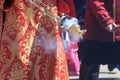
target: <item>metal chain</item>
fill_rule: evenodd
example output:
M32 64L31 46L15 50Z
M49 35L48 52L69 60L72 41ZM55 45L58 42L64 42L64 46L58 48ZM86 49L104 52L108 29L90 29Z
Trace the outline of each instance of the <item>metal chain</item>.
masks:
M41 11L43 15L47 15L48 16L56 22L57 22L57 21L59 17L58 15L56 18L48 13L44 11L46 10L44 8L39 6L38 4L31 0L29 0L31 4L32 4L36 7ZM50 8L50 7L41 1L39 1L42 5L46 7L48 11ZM60 14L64 15L64 13L59 11L57 12L62 13Z

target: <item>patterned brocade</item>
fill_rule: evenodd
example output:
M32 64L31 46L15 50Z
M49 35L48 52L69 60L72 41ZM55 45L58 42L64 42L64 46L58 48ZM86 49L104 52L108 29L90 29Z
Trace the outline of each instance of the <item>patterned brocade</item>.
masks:
M2 10L0 10L0 39L1 41L2 29Z
M7 11L5 26L4 25L4 30L1 41L0 66L0 80L68 80L68 71L67 66L66 57L63 46L58 25L49 17L47 16L43 16L40 10L38 9L33 5L29 3L29 0L16 0L15 2L8 12ZM50 13L56 17L57 15L57 13L56 0L42 0L45 4L46 4L52 7L50 11L48 12ZM39 3L40 0L34 0L37 1Z
M0 9L3 9L4 0L0 0Z

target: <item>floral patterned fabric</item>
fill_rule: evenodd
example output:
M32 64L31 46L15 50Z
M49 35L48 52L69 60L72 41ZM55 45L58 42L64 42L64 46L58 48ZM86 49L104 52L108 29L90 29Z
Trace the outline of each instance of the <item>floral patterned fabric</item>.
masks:
M66 57L64 50L63 45L61 38L59 27L55 21L48 16L44 16L40 10L32 4L30 4L29 0L15 0L15 1L10 9L6 13L6 18L2 35L1 43L0 48L1 46L0 53L0 80L68 80L68 70L67 66ZM45 8L39 1L41 1L49 6L50 6L50 10L48 12L53 15L52 16L56 17L57 15L57 13L56 0L34 0L38 4L42 7ZM3 0L0 0L0 2L1 4ZM3 14L0 14L0 18L1 16ZM2 22L0 25L3 25Z
M2 10L0 10L0 39L1 41L1 37L2 33L1 35L2 31Z
M3 5L5 0L0 0L0 9L3 9Z

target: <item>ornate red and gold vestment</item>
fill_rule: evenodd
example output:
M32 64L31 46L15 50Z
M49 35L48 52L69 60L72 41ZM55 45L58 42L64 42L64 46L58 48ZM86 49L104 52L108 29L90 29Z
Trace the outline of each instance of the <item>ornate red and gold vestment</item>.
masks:
M0 48L1 46L0 53L0 80L68 80L68 70L67 66L66 57L64 50L63 45L61 38L59 27L55 21L48 16L44 16L41 11L29 2L29 0L0 0L0 29L1 33L0 34L1 35L0 42L1 40ZM55 2L60 0L35 0L39 6L44 8L44 6L38 1L42 1L45 5L46 3L50 8L49 13L56 17L58 12L57 8L57 2ZM5 20L3 32L1 30L3 26L2 21L2 10L6 10L6 18Z

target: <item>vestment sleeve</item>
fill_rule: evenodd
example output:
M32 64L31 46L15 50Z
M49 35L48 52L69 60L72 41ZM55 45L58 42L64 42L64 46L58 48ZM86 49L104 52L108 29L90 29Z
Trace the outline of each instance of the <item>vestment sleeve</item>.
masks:
M57 0L57 6L59 12L58 11L58 14L61 15L61 13L59 13L60 12L65 13L66 14L70 12L70 9L67 3L63 0Z
M88 0L88 3L90 8L96 17L99 23L103 25L105 25L113 23L113 21L109 14L105 8L104 2L101 0Z
M12 5L13 4L15 0L0 0L0 9L3 10L7 11Z
M75 8L73 0L67 0L67 2L66 2L68 5L70 10L68 14L73 17L77 17L76 16Z

